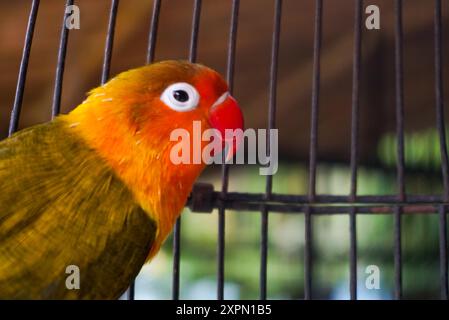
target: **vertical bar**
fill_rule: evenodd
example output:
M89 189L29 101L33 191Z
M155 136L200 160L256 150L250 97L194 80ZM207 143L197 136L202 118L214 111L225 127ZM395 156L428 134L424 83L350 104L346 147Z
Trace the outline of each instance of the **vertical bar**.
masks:
M193 12L192 27L189 55L189 60L192 62L196 62L197 58L197 54L198 38L199 32L200 16L201 12L202 0L195 0Z
M217 300L224 300L224 277L225 269L224 271L225 253L225 206L224 201L227 195L229 178L229 167L225 162L225 154L223 154L223 158L222 173L221 177L222 181L222 188L220 196L222 201L221 200L218 212L218 232L217 255ZM234 75L235 57L236 41L238 21L239 4L241 0L233 0L231 12L231 17L228 46L227 67L227 76L226 74L230 94L233 94L233 85Z
M437 127L440 139L441 165L443 175L444 191L444 197L445 201L449 201L449 190L448 161L446 141L446 130L444 122L443 81L443 70L442 37L441 5L441 0L435 0L435 93L436 109Z
M312 96L310 143L309 156L309 201L313 202L315 200L316 190L316 158L318 139L318 126L319 108L320 86L321 52L322 30L322 0L316 0L315 15L315 24L313 62Z
M444 112L443 74L442 38L442 15L441 0L435 0L434 21L434 51L435 57L435 89L436 111L436 124L439 136L444 190L444 201L449 202L449 193L448 158L446 140L446 134ZM448 299L448 280L447 257L447 240L446 217L446 212L444 206L441 206L439 211L440 223L440 263L441 293L441 299Z
M435 87L436 107L437 129L439 134L440 148L442 164L442 169L444 188L444 200L449 202L449 193L448 158L445 132L444 104L443 83L442 38L442 29L441 6L441 0L435 0L435 44Z
M11 136L17 129L21 111L24 92L26 79L29 60L34 31L40 0L34 0L32 3L28 21L26 33L20 66L13 107L12 108L8 132L8 136Z
M146 61L147 64L152 63L154 60L155 52L155 48L157 37L159 19L161 3L161 0L154 0L153 5L153 9L150 29L148 43L148 47Z
M53 118L60 113L60 109L62 90L62 86L65 63L69 30L66 27L66 19L69 14L65 11L62 24L58 54L54 91L52 107L52 118ZM74 0L67 0L65 10L67 9L67 7L73 5Z
M172 293L172 300L179 300L180 292L180 248L181 226L181 217L179 217L176 222L174 230L173 245L173 270Z
M117 12L118 10L119 0L111 0L111 6L108 24L108 28L105 45L104 57L102 73L101 80L101 84L106 83L109 77L110 72L110 68L112 53L114 37L116 21Z
M239 12L240 0L233 0L231 12L230 35L228 45L227 68L226 76L229 87L229 90L231 94L233 93L234 79L235 62L236 44L237 36L238 20Z
M351 207L350 212L349 218L350 241L350 300L357 300L357 239L356 232L357 234L356 223L356 215L357 213L355 207Z
M311 213L311 209L309 205L305 211L305 234L304 269L304 300L308 300L312 299L312 258L313 258L312 253L313 250L312 245L312 228Z
M316 160L317 156L318 134L319 101L320 93L321 50L322 34L322 10L323 5L322 0L316 0L315 9L314 43L313 62L312 93L310 141L309 158L309 185L308 196L309 204L315 201L316 189L316 169L317 165ZM312 224L310 207L307 207L305 213L305 254L304 259L305 263L304 270L304 276L305 282L304 291L304 295L307 300L312 298Z
M405 202L405 189L404 174L405 170L404 149L404 104L403 81L403 34L402 11L403 4L401 0L395 0L395 82L396 92L395 96L396 114L396 121L397 149L397 174L398 196L398 202ZM394 265L395 299L402 299L402 261L401 238L402 233L401 226L402 207L397 205L394 209Z
M218 212L218 231L217 254L217 300L224 300L224 288L225 270L224 266L225 256L225 211L224 204L220 204ZM224 179L228 176L228 169L222 169L222 194L226 194L228 191L224 191L224 187L225 183Z
M396 300L402 299L402 252L401 248L402 228L402 222L401 218L402 212L402 208L399 206L395 206L394 209L394 269L394 296Z
M266 300L267 294L267 274L268 252L268 210L263 206L261 213L261 228L260 251L260 270L259 291L260 289L259 298L261 300Z
M350 190L350 201L356 201L357 187L357 171L358 149L358 137L359 115L359 108L360 94L359 90L360 80L361 52L362 14L363 0L355 0L355 10L354 33L353 71L352 80L352 100L351 123L351 143L350 166L351 177Z
M440 258L440 267L441 297L442 300L448 300L449 295L448 290L448 267L447 244L447 222L446 209L444 205L440 205L439 208L439 236Z
M282 0L276 0L275 3L274 22L272 42L270 69L269 97L268 118L268 130L274 129L276 120L277 86L278 60L279 44L281 21ZM265 300L267 296L267 271L268 239L268 210L265 205L261 211L261 243L260 248L261 252L260 271L260 299ZM266 184L265 199L269 200L272 193L272 175L267 175ZM270 137L267 141L267 152L271 155L271 139L270 135L266 135Z
M134 279L133 281L128 289L127 294L127 299L130 300L135 300L135 290Z
M181 217L179 217L175 225L174 233L173 252L173 291L172 296L174 300L179 300L180 283L179 285L180 275L180 252L181 248L180 244L181 230ZM199 27L202 0L195 0L194 4L192 24L192 28L190 45L189 58L190 62L196 62Z
M357 195L357 172L358 150L358 138L359 116L360 92L361 47L362 35L362 16L363 0L355 0L354 39L354 41L352 87L352 100L351 123L351 140L350 163L351 180L350 187L350 193L349 197L351 202L355 202ZM353 300L357 299L357 240L356 217L357 212L356 208L352 206L349 213L349 217L350 221L349 225L350 237L350 298Z
M396 101L396 121L397 149L397 174L398 196L398 200L402 202L405 201L405 191L404 174L405 170L404 149L404 101L403 78L403 33L402 12L403 0L395 0L395 81L396 93L395 97Z

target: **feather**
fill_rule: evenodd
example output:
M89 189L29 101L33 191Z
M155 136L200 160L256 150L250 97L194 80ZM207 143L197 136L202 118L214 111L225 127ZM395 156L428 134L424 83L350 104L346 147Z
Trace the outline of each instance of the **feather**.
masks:
M118 298L126 289L133 278L137 275L147 256L155 237L156 224L138 204L129 190L105 162L58 118L52 122L21 131L0 143L0 298L43 299L61 298L92 299L107 299ZM80 269L80 290L69 290L66 286L66 267L74 264Z

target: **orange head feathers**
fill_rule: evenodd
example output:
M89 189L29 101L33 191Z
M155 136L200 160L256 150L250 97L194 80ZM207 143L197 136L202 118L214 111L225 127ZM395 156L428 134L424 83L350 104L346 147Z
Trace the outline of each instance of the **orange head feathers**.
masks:
M136 200L158 225L158 229L155 241L150 253L150 258L157 252L161 244L171 230L174 222L182 210L194 182L204 167L204 163L173 164L170 158L170 151L177 141L171 141L170 136L174 129L183 128L192 133L194 120L200 122L202 131L213 127L224 135L225 129L243 129L243 117L235 100L227 92L229 87L218 73L200 64L194 64L184 61L163 61L121 73L104 85L91 91L87 99L69 114L61 117L71 129L80 134L86 141L114 170L135 196Z

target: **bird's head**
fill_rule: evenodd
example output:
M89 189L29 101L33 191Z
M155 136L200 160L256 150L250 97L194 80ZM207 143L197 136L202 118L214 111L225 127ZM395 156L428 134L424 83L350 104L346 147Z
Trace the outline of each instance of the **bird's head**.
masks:
M222 138L222 147L225 146L226 129L243 129L243 118L242 113L236 101L229 93L226 81L215 71L205 66L184 61L169 60L156 63L122 73L110 80L107 84L92 91L85 103L95 104L96 111L105 114L112 113L112 118L126 128L126 136L130 136L136 143L145 145L159 152L172 148L179 143L171 138L174 131L182 129L189 133L189 141L185 140L190 146L190 160L198 150L192 150L199 142L203 148L208 141L202 141L201 136L205 130L214 129L220 134L214 136L211 140ZM238 137L234 136L232 141L226 141L232 155L236 150ZM102 120L106 118L100 115L96 119ZM194 127L201 130L195 132Z
M161 138L167 140L176 129L183 129L189 132L191 159L198 150L192 150L198 141L193 140L199 140L203 148L205 143L194 129L196 122L196 130L199 125L201 134L208 129L215 129L219 134L214 138L225 140L227 130L243 129L243 117L240 109L236 101L228 92L228 85L218 73L211 69L199 64L193 64L186 61L164 61L124 74L116 79L132 77L134 72L138 73L135 78L143 77L141 81L148 84L144 93L135 95L140 97L141 105L133 107L135 125L145 134L152 137L154 132L158 132ZM236 152L237 143L235 135L232 141L227 141L231 151L231 155ZM174 140L169 145L173 147Z
M174 146L179 145L179 141L172 141L171 136L175 129L182 129L189 133L190 151L199 141L201 150L207 143L201 140L201 135L208 129L216 129L224 139L226 129L243 129L243 117L237 102L229 93L226 81L215 71L205 66L184 61L162 61L121 73L102 86L92 90L86 100L65 117L70 127L78 131L95 150L109 163L120 178L128 185L142 205L154 213L164 215L160 220L169 221L166 225L166 233L184 205L193 183L205 165L202 156L199 163L193 160L194 155L190 155L191 163L174 164L170 156ZM200 136L195 136L195 125L200 124ZM237 145L234 135L232 143L226 142L232 146Z

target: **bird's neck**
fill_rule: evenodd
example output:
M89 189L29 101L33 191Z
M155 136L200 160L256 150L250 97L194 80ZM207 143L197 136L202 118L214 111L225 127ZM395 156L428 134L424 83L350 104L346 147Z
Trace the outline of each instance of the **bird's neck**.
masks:
M139 204L157 224L157 233L155 241L149 254L150 259L158 251L161 245L172 229L174 223L181 212L191 191L194 182L204 168L205 164L185 164L175 165L170 160L170 144L168 139L161 139L155 131L153 136L141 136L138 130L134 130L126 119L126 111L121 112L115 108L96 108L87 102L81 105L67 115L61 116L61 120L65 122L69 129L78 133L86 142L92 148L108 163L117 175L131 191Z

